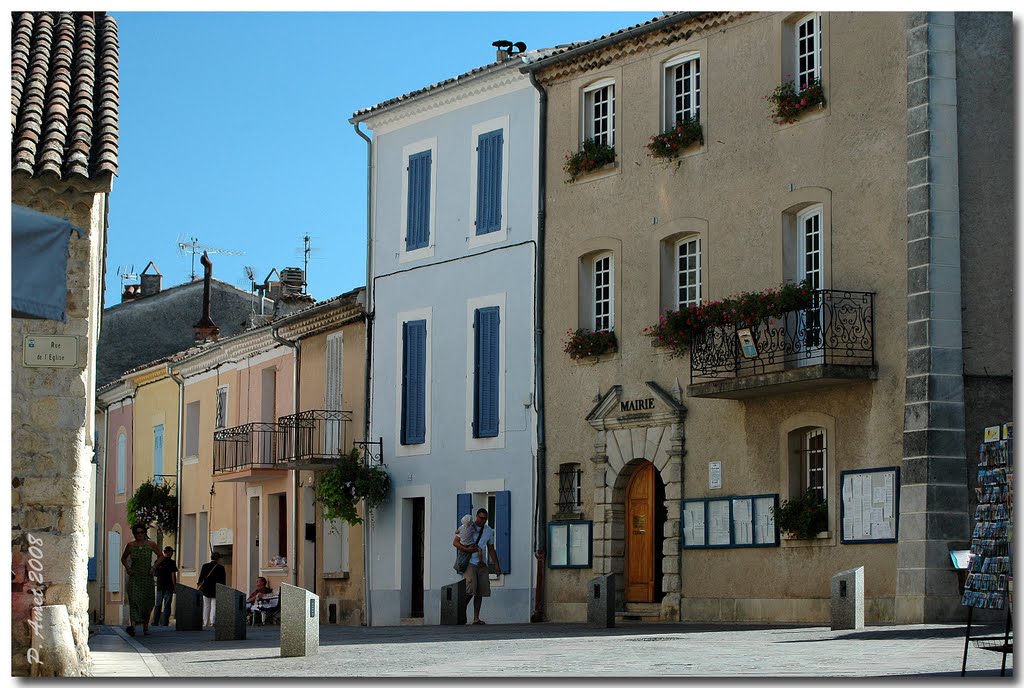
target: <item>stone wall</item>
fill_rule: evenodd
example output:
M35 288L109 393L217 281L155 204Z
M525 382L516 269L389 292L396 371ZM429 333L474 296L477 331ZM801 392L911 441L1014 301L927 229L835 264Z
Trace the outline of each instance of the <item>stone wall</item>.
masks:
M55 181L50 183L17 175L12 180L12 200L21 205L59 217L66 217L84 232L71 236L67 269L67 322L12 318L12 585L12 674L18 675L81 675L89 670L88 635L87 556L91 525L88 518L89 468L93 453L95 346L99 322L106 224L106 194L111 189L109 176L103 183L91 182L88 188ZM57 667L30 665L32 607L44 604L67 606L77 653L78 666ZM71 335L79 337L78 368L28 368L23 365L23 340L26 335Z

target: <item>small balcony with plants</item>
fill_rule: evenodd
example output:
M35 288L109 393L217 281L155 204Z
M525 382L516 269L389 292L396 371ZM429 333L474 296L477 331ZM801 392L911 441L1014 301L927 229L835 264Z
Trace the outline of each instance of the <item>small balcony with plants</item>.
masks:
M807 283L784 285L780 288L748 293L664 313L657 324L644 330L656 346L666 348L673 357L689 353L691 381L687 391L690 397L741 399L854 383L877 379L874 345L874 293L810 288Z

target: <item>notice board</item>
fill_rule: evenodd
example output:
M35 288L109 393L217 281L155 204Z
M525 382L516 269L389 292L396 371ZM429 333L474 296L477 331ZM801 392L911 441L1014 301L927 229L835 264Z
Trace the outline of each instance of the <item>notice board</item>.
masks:
M841 525L841 543L846 544L896 542L898 537L899 499L899 467L882 468L842 471L841 476Z

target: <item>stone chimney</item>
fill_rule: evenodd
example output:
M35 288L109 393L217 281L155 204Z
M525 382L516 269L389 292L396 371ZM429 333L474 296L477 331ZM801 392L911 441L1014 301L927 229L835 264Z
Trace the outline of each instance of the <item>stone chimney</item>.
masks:
M161 291L162 276L158 269L151 260L144 270L140 275L141 296L145 297L153 295ZM149 272L151 267L153 272Z
M123 303L137 299L140 295L141 285L133 285L129 284L124 287L121 297L121 302Z
M212 263L205 250L200 261L204 268L202 318L193 326L195 342L202 342L219 338L219 329L211 317L211 294L212 272Z

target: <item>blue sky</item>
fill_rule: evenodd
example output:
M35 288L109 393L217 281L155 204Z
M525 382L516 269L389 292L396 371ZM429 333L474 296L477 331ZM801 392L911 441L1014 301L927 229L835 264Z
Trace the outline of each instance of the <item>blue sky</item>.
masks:
M313 250L308 279L310 293L319 300L339 294L365 283L366 146L347 121L354 111L456 75L494 60L493 40L525 41L530 49L592 38L658 16L655 12L408 13L165 13L117 12L120 42L120 128L119 171L111 198L105 304L120 303L119 268L133 265L138 273L152 259L162 273L164 288L187 281L191 260L176 245L195 236L202 245L246 253L242 256L213 255L215 277L248 289L243 266L252 266L260 279L273 268L302 265L302 235L309 232Z

